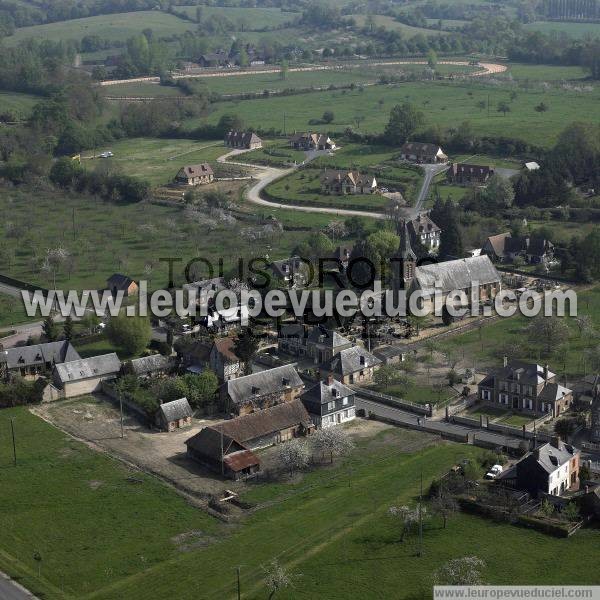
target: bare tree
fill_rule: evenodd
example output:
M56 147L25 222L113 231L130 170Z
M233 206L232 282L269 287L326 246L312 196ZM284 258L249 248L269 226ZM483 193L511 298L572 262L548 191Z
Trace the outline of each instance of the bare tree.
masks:
M579 315L575 320L581 338L585 335L590 336L594 333L593 321L589 315Z
M452 559L447 562L439 569L434 573L433 580L435 585L479 585L483 583L482 570L486 566L484 561L477 557L471 556L456 559Z
M268 566L263 567L265 585L269 591L269 600L271 600L278 591L293 586L293 577L275 558Z
M305 440L293 439L277 447L277 459L281 466L287 470L291 477L296 470L301 470L307 467L310 461L310 451Z
M419 522L419 518L424 519L426 515L426 511L425 507L421 506L421 514L419 514L419 507L412 508L408 506L405 505L401 506L391 506L388 510L388 515L395 519L400 521L402 525L402 534L401 532L400 542L403 542L405 537Z
M340 456L348 454L354 447L354 443L346 432L340 426L334 426L328 428L319 430L313 435L311 439L314 449L321 453L322 455L329 454L331 463L333 463L334 456Z
M431 507L434 513L442 517L443 521L443 528L446 529L448 518L452 515L456 513L458 509L458 504L453 497L439 493L431 502Z
M334 242L336 238L340 238L347 234L347 230L345 225L342 221L334 220L329 222L325 229L327 234Z

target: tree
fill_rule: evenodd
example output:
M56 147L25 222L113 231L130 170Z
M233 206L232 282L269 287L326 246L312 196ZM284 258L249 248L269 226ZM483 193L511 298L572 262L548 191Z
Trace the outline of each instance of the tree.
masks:
M374 381L376 385L383 388L387 388L397 382L400 375L399 371L392 365L384 364L375 372L374 377Z
M331 123L333 122L335 117L333 112L330 110L328 110L323 113L322 117L322 121L327 124Z
M58 327L51 315L49 315L44 321L42 327L42 331L47 341L50 342L55 341L58 337Z
M124 313L122 313L111 318L106 329L106 334L109 340L116 346L121 349L128 355L132 356L141 353L148 345L152 337L152 329L149 321L146 317L136 316L128 316Z
M307 467L310 461L310 452L307 444L305 440L298 439L294 439L279 445L277 449L277 459L281 466L287 470L291 477L296 470L301 470Z
M334 426L325 429L321 429L311 436L311 441L315 450L322 453L322 455L329 454L331 463L333 463L334 456L342 456L348 454L354 448L354 444L348 434L340 426Z
M334 243L336 238L344 237L347 233L346 225L341 221L334 220L329 222L325 229L327 233L331 238Z
M286 61L282 61L281 65L280 70L279 76L281 80L286 80L287 78L289 69Z
M548 107L543 101L534 107L535 111L542 113L547 111L548 109Z
M434 573L433 579L435 585L449 585L453 586L466 585L481 585L483 582L482 570L486 565L484 561L477 557L471 556L450 560Z
M429 68L435 70L438 61L436 52L432 49L430 49L427 54L427 61Z
M190 404L194 408L200 408L214 399L219 384L217 376L212 370L207 369L198 374L187 374L182 377L187 389L186 396Z
M484 201L499 209L510 208L514 202L515 192L511 181L499 175L495 174L488 181L484 194Z
M446 529L448 518L458 511L458 504L454 498L446 495L439 494L431 501L431 506L434 513L442 517L443 521L443 528Z
M258 351L259 347L259 338L254 335L250 327L244 327L235 341L233 349L234 353L244 365L245 373L247 374L251 373L251 363Z
M263 567L265 585L269 593L269 600L271 600L278 591L293 586L293 579L289 572L275 559L266 567Z
M83 174L83 169L77 162L68 157L62 157L57 160L52 167L49 174L50 181L56 185L65 188L72 187Z
M504 116L509 112L511 111L510 105L505 101L502 101L498 103L497 107L497 111L503 113Z
M418 524L420 519L424 519L426 515L426 508L423 506L412 508L405 506L391 506L388 510L388 515L395 519L400 520L402 527L402 534L401 532L400 542L403 542L406 535Z
M425 124L425 114L418 110L413 104L407 103L400 104L393 107L390 113L390 117L384 133L386 142L392 145L402 145L419 129Z
M580 520L580 512L575 502L571 501L566 505L562 511L562 513L568 520L572 522Z
M71 316L70 315L66 317L63 326L64 339L70 342L73 336L73 320Z
M579 315L575 320L581 339L584 335L591 336L594 332L593 321L590 315L585 314L583 315Z
M568 340L569 334L569 328L561 317L553 316L547 317L543 315L538 315L525 327L525 331L532 342L543 346L546 355L550 355L555 352Z
M485 101L483 100L481 100L476 103L477 108L478 108L481 110L485 110L485 109L487 105Z

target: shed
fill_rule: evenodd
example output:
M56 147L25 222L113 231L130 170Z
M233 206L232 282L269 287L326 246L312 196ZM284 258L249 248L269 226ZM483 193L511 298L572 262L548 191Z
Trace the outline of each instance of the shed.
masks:
M186 397L161 404L156 415L156 422L157 426L164 430L169 432L191 425L193 412Z

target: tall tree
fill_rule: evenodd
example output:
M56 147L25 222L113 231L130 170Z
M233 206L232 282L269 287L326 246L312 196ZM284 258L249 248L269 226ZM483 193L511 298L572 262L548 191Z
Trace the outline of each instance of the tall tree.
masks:
M392 145L402 145L419 129L423 127L425 123L425 118L424 113L419 110L411 103L402 103L404 104L394 106L391 111L389 120L384 132L386 142Z
M251 373L251 364L259 349L259 338L254 335L250 327L245 327L235 340L233 350L236 355L244 365L245 374Z
M55 341L58 337L59 333L58 332L58 327L53 318L50 314L44 321L42 326L42 330L45 337L49 342Z

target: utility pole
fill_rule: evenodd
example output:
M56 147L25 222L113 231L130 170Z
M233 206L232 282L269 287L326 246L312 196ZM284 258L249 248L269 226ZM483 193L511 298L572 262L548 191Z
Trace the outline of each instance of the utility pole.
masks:
M220 433L221 453L221 470L223 477L224 475L224 457L223 438L223 432L222 427Z
M488 117L489 119L490 115L490 94L488 94L487 99Z
M283 131L284 137L286 134L286 114L284 111L283 116Z
M16 468L17 464L16 445L15 438L14 419L12 418L10 419L11 425L12 439L13 447L13 451L14 465Z
M119 391L119 395L120 415L120 419L121 439L125 438L124 437L124 431L123 412L122 393L120 389Z
M240 566L238 566L236 570L237 570L237 596L238 600L241 600L241 595L240 576Z
M74 240L76 236L75 231L75 207L73 207L72 210L72 220L73 234L73 238Z
M423 531L422 510L423 488L423 475L421 469L420 480L420 484L419 507L419 545L418 556L421 556L423 551Z

